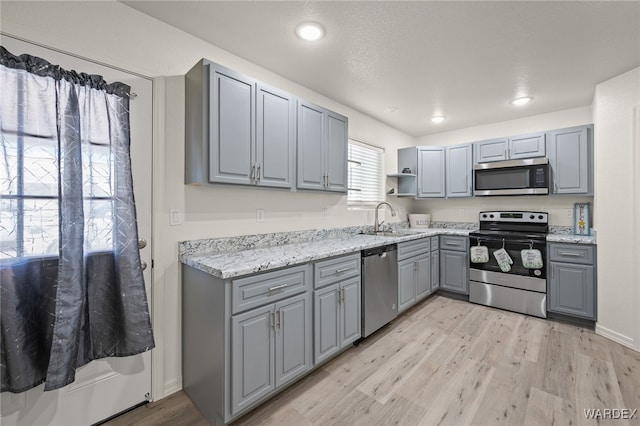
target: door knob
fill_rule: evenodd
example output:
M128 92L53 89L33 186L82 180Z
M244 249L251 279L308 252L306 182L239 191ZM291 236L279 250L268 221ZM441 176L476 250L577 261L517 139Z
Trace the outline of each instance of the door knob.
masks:
M147 246L147 242L144 238L140 238L138 241L138 248L141 249L145 248Z

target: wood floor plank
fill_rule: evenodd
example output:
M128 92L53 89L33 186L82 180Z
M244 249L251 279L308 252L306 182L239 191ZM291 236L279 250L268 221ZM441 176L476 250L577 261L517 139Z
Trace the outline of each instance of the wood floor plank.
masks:
M576 409L575 404L557 396L548 393L534 387L531 390L523 423L524 426L541 426L570 425L576 425L580 424L576 419Z
M623 425L640 426L640 414L633 420L586 420L584 408L640 408L640 354L581 327L515 314L436 295L404 313L391 324L330 361L234 422L233 426L261 425L268 426L383 425L517 425ZM207 425L206 421L182 391L164 399L139 408L107 423L114 426Z

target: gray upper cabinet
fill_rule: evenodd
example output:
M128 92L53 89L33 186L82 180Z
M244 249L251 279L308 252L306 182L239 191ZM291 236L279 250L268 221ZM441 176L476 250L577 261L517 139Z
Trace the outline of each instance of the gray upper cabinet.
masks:
M294 176L295 140L295 97L282 91L264 85L252 78L203 59L190 70L185 77L185 118L185 184L219 183L291 188Z
M441 147L418 147L418 162L417 166L418 172L417 197L422 198L441 198L445 197L445 148Z
M292 188L294 176L294 161L296 144L295 125L295 98L287 93L258 83L257 88L256 148L255 165L255 179L258 185L273 187Z
M474 194L472 193L473 179L472 171L473 163L473 144L461 144L463 145L446 146L446 192L447 198L462 197L470 197Z
M299 100L298 105L297 123L298 127L297 140L297 189L303 189L329 191L347 193L347 154L348 118L313 104Z
M549 150L548 156L551 172L551 191L555 194L570 194L593 195L593 125L581 126L550 131L547 135Z
M487 140L474 143L475 159L475 163L480 163L513 159L542 157L546 156L545 132L539 132L537 133L507 137Z

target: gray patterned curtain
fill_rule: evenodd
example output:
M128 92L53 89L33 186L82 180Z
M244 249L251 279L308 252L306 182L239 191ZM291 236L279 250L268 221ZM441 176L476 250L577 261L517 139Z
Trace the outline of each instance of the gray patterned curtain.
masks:
M74 381L75 369L95 359L135 355L153 348L154 344L137 242L138 238L131 172L129 120L129 87L121 83L108 84L99 76L66 71L42 59L26 55L14 56L0 45L0 120L2 139L0 155L0 369L1 391L22 392L45 382L44 390L58 389Z

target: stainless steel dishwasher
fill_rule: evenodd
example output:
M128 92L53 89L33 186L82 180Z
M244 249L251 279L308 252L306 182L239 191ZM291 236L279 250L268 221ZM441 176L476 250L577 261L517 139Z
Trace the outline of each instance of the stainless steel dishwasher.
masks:
M362 329L362 339L367 337L397 317L398 289L397 245L393 244L363 250L362 254Z

